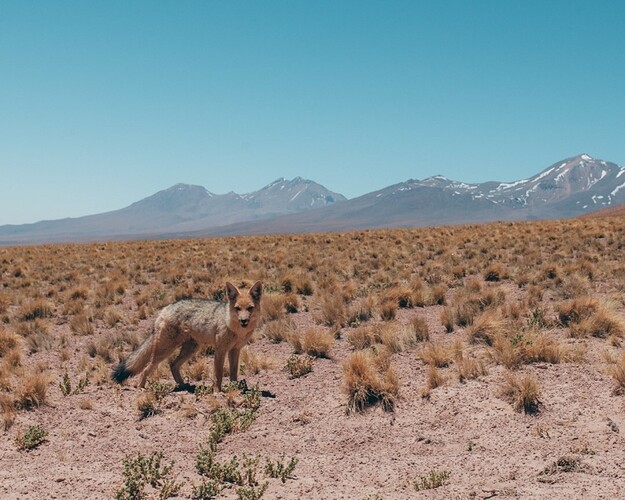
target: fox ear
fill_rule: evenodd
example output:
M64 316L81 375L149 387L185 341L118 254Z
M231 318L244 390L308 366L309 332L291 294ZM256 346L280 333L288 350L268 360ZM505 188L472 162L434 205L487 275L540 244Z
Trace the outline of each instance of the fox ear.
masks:
M258 302L261 298L262 292L262 283L261 281L257 281L252 287L249 292L250 296L252 297L254 301Z
M233 285L229 282L227 282L226 285L226 290L228 298L232 302L236 300L236 299L239 295L240 294L238 289Z

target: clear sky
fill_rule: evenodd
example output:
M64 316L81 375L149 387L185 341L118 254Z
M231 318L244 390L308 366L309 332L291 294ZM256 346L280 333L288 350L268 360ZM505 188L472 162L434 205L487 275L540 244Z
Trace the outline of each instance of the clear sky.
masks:
M279 177L307 177L351 198L404 180L440 174L464 182L509 181L528 177L563 158L584 152L625 166L625 1L481 0L384 1L380 0L128 1L0 0L0 224L80 216L120 208L179 182L202 185L214 193L255 191Z

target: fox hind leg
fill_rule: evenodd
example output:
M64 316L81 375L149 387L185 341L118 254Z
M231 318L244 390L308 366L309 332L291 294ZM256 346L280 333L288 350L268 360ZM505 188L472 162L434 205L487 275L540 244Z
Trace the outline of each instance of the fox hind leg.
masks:
M148 377L156 367L172 353L172 349L168 345L164 346L159 346L159 340L163 337L157 335L153 343L149 362L141 374L139 385L140 388L144 388Z
M191 358L198 348L198 344L192 339L184 343L178 355L170 364L171 371L176 383L180 386L184 386L184 381L180 373L180 368L187 360Z

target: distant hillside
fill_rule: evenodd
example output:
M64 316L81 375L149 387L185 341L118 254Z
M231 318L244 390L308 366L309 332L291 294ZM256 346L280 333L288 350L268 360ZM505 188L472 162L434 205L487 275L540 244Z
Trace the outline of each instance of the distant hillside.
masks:
M588 218L611 217L625 217L625 204L621 204L616 206L605 208L586 214L585 214L580 217Z
M131 239L156 236L163 233L177 233L230 225L241 221L258 220L316 209L343 202L347 198L312 181L298 177L292 180L279 179L256 191L241 195L232 192L220 195L212 193L202 186L177 184L122 209L100 214L81 217L39 222L31 224L0 226L0 243L7 244L64 241L82 241L104 239Z
M574 217L616 204L625 203L625 168L610 162L594 159L588 155L582 154L556 163L530 178L511 182L489 182L474 184L451 180L439 175L421 180L409 180L318 211L280 217L257 222L241 222L228 227L210 228L192 234L198 236L316 231L344 231L352 229L396 227L415 227L496 221L532 220Z
M42 242L149 238L327 231L341 231L366 228L411 227L486 222L500 220L532 220L574 217L625 203L625 167L582 154L558 162L529 178L510 182L495 181L473 184L435 176L420 180L411 179L350 200L312 181L298 177L292 180L279 179L255 192L241 195L233 192L217 195L200 186L178 184L120 210L84 217L0 227L0 245Z

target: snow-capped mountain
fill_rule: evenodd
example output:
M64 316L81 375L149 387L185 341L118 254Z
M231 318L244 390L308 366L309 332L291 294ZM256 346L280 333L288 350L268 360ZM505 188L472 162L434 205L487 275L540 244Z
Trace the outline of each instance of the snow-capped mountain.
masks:
M280 178L259 190L242 196L243 199L256 208L262 208L266 210L273 209L277 211L299 212L328 206L337 202L346 201L345 196L330 191L323 186L312 181L297 177L292 180Z
M209 229L199 234L212 235L315 231L343 231L353 229L390 227L412 227L497 221L531 220L573 217L625 202L625 168L610 162L594 159L585 153L556 163L530 178L509 182L493 181L475 184L452 180L440 175L420 180L411 179L324 209L250 224L245 222L215 230Z
M344 231L354 229L390 227L410 227L485 222L500 220L529 220L573 217L620 204L625 203L625 167L583 154L556 163L532 177L510 182L493 181L473 184L435 176L420 180L411 179L350 200L312 181L298 177L292 180L281 178L256 191L245 194L215 194L200 186L178 184L117 211L72 219L39 222L34 224L0 227L0 244L37 242L175 236L198 236L323 231Z
M595 159L585 153L559 162L530 178L511 182L491 182L472 184L451 180L441 176L430 177L420 181L410 180L398 185L389 193L379 193L378 196L394 196L403 191L410 191L426 187L445 190L452 196L468 196L473 200L487 200L502 207L517 209L537 209L549 206L558 206L564 201L569 210L581 212L588 210L595 210L604 206L625 202L625 167L621 167L613 163ZM568 207L572 200L576 207Z

